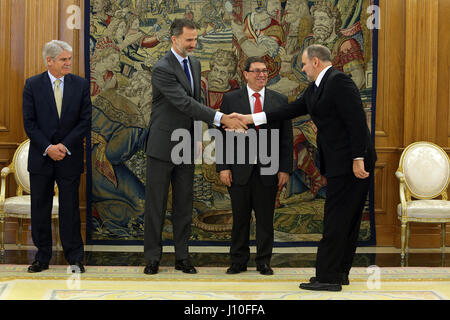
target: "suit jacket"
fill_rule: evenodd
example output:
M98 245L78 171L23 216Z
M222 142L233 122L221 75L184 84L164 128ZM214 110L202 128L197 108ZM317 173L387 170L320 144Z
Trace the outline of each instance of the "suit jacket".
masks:
M171 151L174 146L180 142L171 140L171 136L173 131L181 128L193 131L193 120L201 120L209 124L213 123L216 111L200 103L201 81L201 69L200 62L196 59L190 56L189 58L194 84L194 91L193 93L189 82L179 62L173 53L170 50L166 55L157 62L154 67L152 73L152 109L146 146L146 155L165 161L171 161Z
M283 107L266 113L268 122L292 118L309 113L318 129L317 140L318 149L320 153L320 165L321 173L331 177L353 173L353 158L364 157L366 171L372 171L377 158L368 127L358 88L348 75L330 67L325 74L317 91L314 92L315 82L311 83L301 96L295 101Z
M293 167L293 138L292 125L290 120L275 121L259 126L259 129L267 129L267 149L270 153L272 142L271 137L271 130L275 129L279 130L279 153L273 156L278 157L279 167L278 172L292 173ZM232 173L233 183L243 185L247 183L250 177L255 164L248 158L249 150L249 141L246 141L246 150L239 150L234 145L234 156L235 154L234 164L225 164L227 139L224 138L224 164L216 164L216 169L218 172L229 169ZM246 86L241 89L232 91L224 95L221 107L221 112L228 114L235 112L243 114L251 114L251 109L249 100L247 87ZM265 112L276 110L280 107L287 104L287 97L272 90L266 88L263 108ZM272 175L261 175L261 179L264 185L268 186L278 184L278 179L277 174ZM246 164L237 164L236 159L237 154L245 152L246 158ZM262 167L269 167L271 164L261 164L258 157L257 165L260 171ZM258 142L256 146L259 146L259 135L260 131L257 131ZM249 131L254 130L254 126L250 124ZM226 133L222 131L226 138Z
M23 112L24 128L30 140L28 163L28 171L35 174L52 175L55 169L64 177L83 173L83 139L86 135L90 127L91 113L92 106L90 96L89 84L87 80L73 74L69 74L64 77L64 87L61 115L59 119L54 97L54 93L49 75L47 71L41 74L34 76L26 80L23 93ZM42 156L49 145L61 143L70 151L71 155L67 154L63 160L55 162L48 156Z

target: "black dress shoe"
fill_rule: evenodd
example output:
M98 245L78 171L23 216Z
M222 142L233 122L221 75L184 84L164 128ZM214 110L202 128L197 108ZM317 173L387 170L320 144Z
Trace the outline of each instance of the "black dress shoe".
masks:
M229 274L237 274L244 271L247 271L247 265L243 264L232 263L230 267L227 269L226 273Z
M186 260L176 260L175 264L175 268L176 270L180 270L184 273L193 274L197 273L197 271L193 265L192 265L188 259L184 259Z
M85 269L82 263L83 262L76 262L72 264L70 264L70 266L73 274L74 273L85 273Z
M257 265L257 271L260 271L260 274L265 275L273 275L273 273L274 273L272 269L269 265L270 264L260 264L262 265Z
M349 280L348 275L343 275L341 282L341 285L349 285ZM315 277L311 277L309 281L311 282L309 283L316 282L317 282L317 278Z
M149 261L144 269L144 273L147 274L154 274L158 273L159 265L159 261Z
M306 290L321 291L341 291L342 289L341 284L325 283L319 282L315 281L317 282L301 283L299 287L302 289Z
M34 273L41 272L41 271L49 269L49 267L48 263L44 263L36 260L36 261L33 262L31 266L29 266L28 271L30 273Z

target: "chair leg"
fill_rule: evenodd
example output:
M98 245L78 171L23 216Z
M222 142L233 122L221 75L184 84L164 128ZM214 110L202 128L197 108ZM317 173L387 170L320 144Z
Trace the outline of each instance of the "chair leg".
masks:
M442 267L446 266L445 265L445 259L446 241L446 225L447 224L443 223L441 225L441 240L442 258Z
M19 218L18 221L18 234L17 245L20 250L22 243L23 224L23 219Z
M447 224L443 223L441 225L441 247L443 252L445 252L446 242L446 225Z
M5 251L5 219L3 215L0 216L1 232L1 240L0 249L1 255L4 255Z
M60 238L59 227L59 218L56 218L55 220L56 242L56 250L62 249L61 248Z
M407 223L406 228L406 256L408 256L409 252L409 248L410 232L410 223Z
M406 236L406 223L402 222L401 231L401 256L402 260L403 260L405 256L405 252Z

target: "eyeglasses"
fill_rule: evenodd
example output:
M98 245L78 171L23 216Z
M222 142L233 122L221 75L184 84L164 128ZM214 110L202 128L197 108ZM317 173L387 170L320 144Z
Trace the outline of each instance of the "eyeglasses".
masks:
M251 70L247 71L250 72L254 73L258 75L258 74L262 73L266 75L268 75L269 71L270 70L265 69L261 70L260 69L256 69L255 70Z

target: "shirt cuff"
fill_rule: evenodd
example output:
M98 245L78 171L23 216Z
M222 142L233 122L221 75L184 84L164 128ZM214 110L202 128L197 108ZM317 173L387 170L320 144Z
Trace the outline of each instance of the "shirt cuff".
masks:
M218 128L219 127L221 126L221 122L220 122L223 115L223 113L222 113L218 111L217 111L215 115L214 122L214 126L215 124Z
M364 157L356 157L358 158L354 158L353 160L364 160Z
M43 156L47 156L48 149L52 146L50 145L45 149L45 153L44 151ZM71 155L71 153L68 148L64 146L68 155Z
M48 149L52 146L50 144L45 150L43 154L43 156L47 156Z
M258 125L266 124L267 123L267 119L266 114L265 112L260 112L258 113L252 114L253 121L255 126L260 126Z

